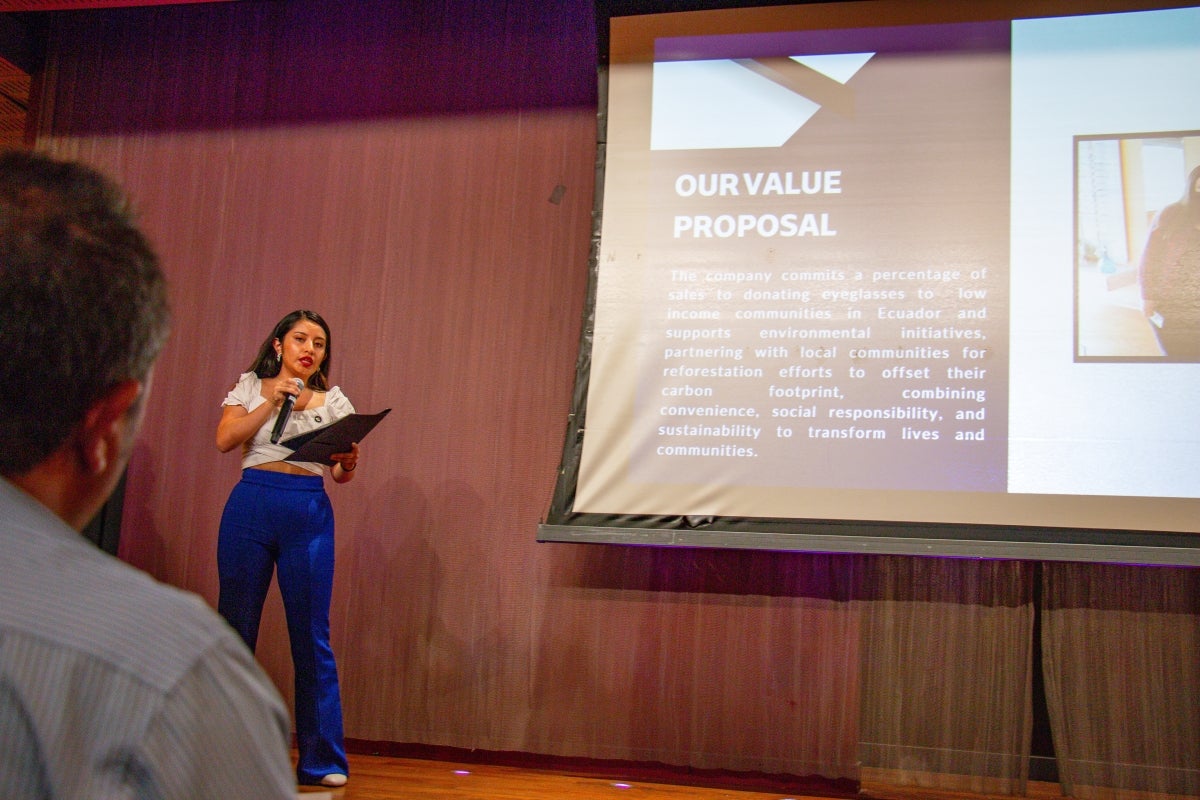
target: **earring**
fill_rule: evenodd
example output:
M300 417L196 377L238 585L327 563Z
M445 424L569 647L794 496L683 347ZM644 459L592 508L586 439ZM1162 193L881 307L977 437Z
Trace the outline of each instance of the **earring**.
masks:
M276 356L277 363L281 363L281 353L277 351Z

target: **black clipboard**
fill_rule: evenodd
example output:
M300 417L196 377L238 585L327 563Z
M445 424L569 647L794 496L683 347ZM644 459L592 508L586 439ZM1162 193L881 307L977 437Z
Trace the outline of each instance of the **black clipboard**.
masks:
M388 408L375 414L352 414L342 418L331 424L282 441L280 445L293 449L293 453L284 459L289 461L322 463L331 466L336 463L329 457L334 454L349 452L353 443L361 442L367 435L392 409Z

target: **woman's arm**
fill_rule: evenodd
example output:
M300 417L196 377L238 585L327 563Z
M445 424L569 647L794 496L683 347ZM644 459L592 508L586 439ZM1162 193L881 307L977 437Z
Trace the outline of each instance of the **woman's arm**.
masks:
M1139 279L1143 301L1143 309L1146 316L1150 316L1156 311L1157 303L1172 288L1167 285L1169 271L1166 251L1171 228L1174 223L1175 203L1161 209L1151 222L1146 242L1139 264Z
M268 387L265 381L262 388L271 388L271 393L267 398L267 402L260 404L252 411L241 405L224 405L221 419L218 424L216 435L216 446L220 452L227 452L241 445L252 438L282 404L286 396L298 394L294 381L290 379L280 379L275 381Z
M231 405L225 406L216 431L216 446L220 452L227 452L241 445L252 437L266 422L276 409L271 403L263 403L250 413L244 406Z
M346 483L353 479L360 455L360 449L358 443L352 443L350 451L329 456L337 463L331 468L331 476L336 483Z

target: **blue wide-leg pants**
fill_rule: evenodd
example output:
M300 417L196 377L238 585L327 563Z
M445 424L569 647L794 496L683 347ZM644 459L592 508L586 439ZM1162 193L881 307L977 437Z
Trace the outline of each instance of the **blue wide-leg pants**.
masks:
M218 610L251 649L255 649L264 601L276 569L287 622L295 679L295 713L299 759L296 776L301 784L313 784L332 773L349 774L344 745L342 712L336 665L329 639L329 615L334 569L334 519L321 475L303 476L246 468L227 501L220 523L217 556L220 588Z

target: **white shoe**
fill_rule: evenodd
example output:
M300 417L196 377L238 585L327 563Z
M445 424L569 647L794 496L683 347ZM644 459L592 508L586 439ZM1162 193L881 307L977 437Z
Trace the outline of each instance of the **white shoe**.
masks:
M344 786L347 782L347 777L345 774L337 773L326 774L321 780L319 785L335 788Z

